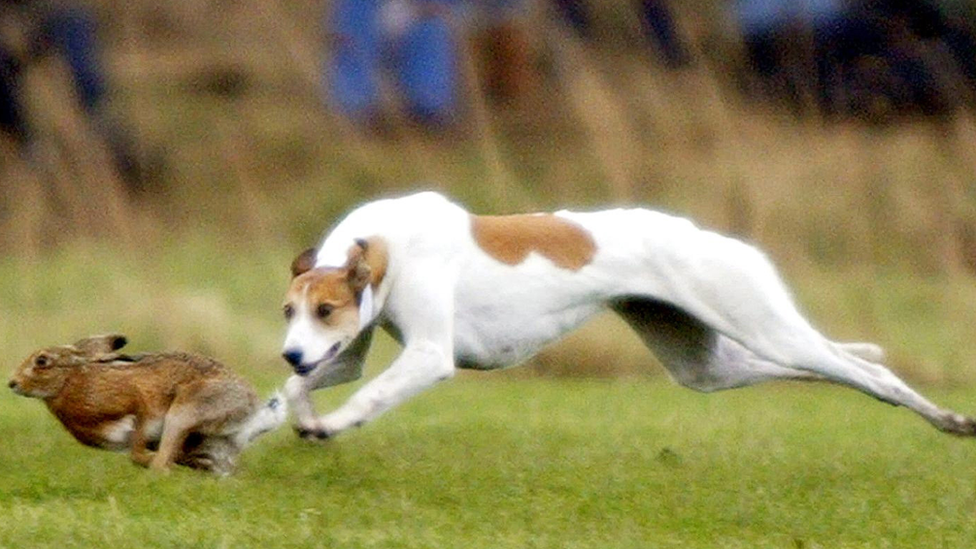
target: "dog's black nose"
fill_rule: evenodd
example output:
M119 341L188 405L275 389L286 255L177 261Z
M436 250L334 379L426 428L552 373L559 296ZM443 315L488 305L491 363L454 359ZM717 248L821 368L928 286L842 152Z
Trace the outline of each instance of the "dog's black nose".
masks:
M300 365L302 361L303 353L299 350L292 349L286 351L282 354L283 358L292 366L295 367Z
M15 380L11 380L10 382L9 380L8 386L10 389L14 389L17 387L17 383Z

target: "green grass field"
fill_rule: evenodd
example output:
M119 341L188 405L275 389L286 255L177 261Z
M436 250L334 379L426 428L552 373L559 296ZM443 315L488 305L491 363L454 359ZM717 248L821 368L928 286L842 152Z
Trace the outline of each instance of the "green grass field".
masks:
M649 65L644 46L574 44L550 31L532 32L542 66L556 67L522 107L495 105L480 89L477 63L464 79L471 110L459 131L437 136L397 123L377 135L347 127L322 107L319 68L331 41L320 35L321 2L130 1L125 7L99 0L115 114L131 133L150 176L142 193L123 192L78 113L57 63L41 63L28 70L41 166L0 149L0 381L33 349L110 331L125 332L134 351L186 349L222 359L268 393L289 373L278 355L284 328L279 310L291 260L351 206L375 197L432 187L446 192L478 213L492 214L637 203L689 216L703 226L745 236L770 253L808 316L833 339L877 341L889 352L889 366L940 404L976 414L976 153L976 116L964 110L949 117L876 126L787 117L779 108L743 100L733 82L734 46L712 41L723 21L717 2L676 3L697 51L714 52L678 74ZM976 548L976 442L942 435L912 415L839 387L784 383L705 396L671 385L624 323L603 317L517 371L489 374L466 374L323 446L302 442L286 428L261 440L244 455L238 475L219 480L184 470L161 476L132 466L126 456L88 449L74 442L40 403L0 390L0 549L43 548L520 548ZM626 39L631 1L592 2ZM397 347L385 336L375 341L367 376L386 365ZM239 94L218 93L199 85L227 74L244 78ZM316 395L321 412L338 405L354 386Z
M163 476L131 466L125 456L81 447L70 439L39 402L6 395L0 399L0 517L0 548L50 547L381 547L386 548L505 547L778 547L972 547L976 539L976 479L973 442L941 435L911 415L844 389L788 384L703 396L660 381L514 380L482 373L453 380L371 424L322 445L302 442L285 429L261 440L244 455L238 475L218 480L183 470ZM936 392L932 396L948 405L972 409L976 391Z
M743 547L971 547L976 541L975 442L943 436L908 412L889 407L845 388L784 383L712 395L699 395L663 380L650 355L621 325L604 319L546 353L534 367L490 374L464 374L360 429L321 446L298 440L288 429L270 435L244 454L239 474L219 480L183 470L164 477L132 466L126 456L85 448L73 441L39 402L0 391L0 548L142 547ZM146 253L122 253L107 244L76 245L31 261L0 260L0 351L6 363L3 379L32 349L114 329L129 334L133 351L179 348L198 351L223 359L268 393L288 374L277 353L283 328L278 310L291 251L186 238ZM938 402L965 412L976 412L976 389L972 384L971 324L964 321L974 297L967 281L860 275L856 272L821 274L809 271L796 284L802 307L835 338L876 340L889 347L897 370L908 375ZM397 348L382 336L371 354L366 376L379 372ZM317 394L320 411L336 406L354 387ZM612 380L538 378L545 373L612 376Z
M619 325L602 320L544 356L536 367L503 373L463 375L363 428L321 446L300 441L286 429L263 440L245 454L239 474L221 481L183 470L164 477L131 466L125 456L87 449L74 442L39 402L0 392L0 547L504 547L967 547L976 541L976 474L969 465L974 443L941 435L917 418L843 388L782 384L705 396L663 381L649 354ZM291 252L228 246L188 238L145 254L122 254L108 245L78 245L29 263L0 260L0 347L10 370L35 347L72 341L89 333L120 330L130 335L133 351L180 347L220 357L254 381L265 394L281 383L287 373L276 353L283 327L277 310ZM965 311L972 292L964 282L810 273L797 283L801 304L834 337L875 339L888 346L899 369L917 381L936 381L931 397L961 411L976 411L976 390L963 382L972 372L966 322L939 295L952 295ZM549 373L627 375L612 381L539 379L525 373L554 367ZM377 341L366 372L371 376L386 364L397 348L385 336ZM337 405L354 387L317 394L321 411Z

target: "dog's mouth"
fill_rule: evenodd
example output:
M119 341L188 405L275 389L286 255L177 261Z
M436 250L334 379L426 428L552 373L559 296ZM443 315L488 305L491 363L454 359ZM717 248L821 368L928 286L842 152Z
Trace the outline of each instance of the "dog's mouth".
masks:
M326 353L322 359L316 362L296 365L294 368L295 373L301 376L306 376L314 370L320 365L325 364L329 362L338 355L342 346L342 342L336 342Z

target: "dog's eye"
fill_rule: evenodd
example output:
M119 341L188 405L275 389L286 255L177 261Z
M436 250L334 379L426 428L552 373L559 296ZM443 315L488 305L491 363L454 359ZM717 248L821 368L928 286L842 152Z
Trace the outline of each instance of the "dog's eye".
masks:
M34 365L39 368L47 367L51 363L47 356L43 355L39 355L41 356L36 357L34 361Z
M294 307L290 304L286 304L283 308L283 314L286 321L290 321L294 315Z
M320 319L324 319L330 315L333 309L332 305L324 304L320 304L316 309L316 316Z

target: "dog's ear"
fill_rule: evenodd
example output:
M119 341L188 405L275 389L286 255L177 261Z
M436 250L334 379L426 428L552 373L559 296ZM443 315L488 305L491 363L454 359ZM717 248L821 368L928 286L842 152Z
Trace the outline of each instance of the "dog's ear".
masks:
M122 348L127 344L127 338L121 334L105 334L82 339L74 343L73 346L86 355L93 357L109 354Z
M317 254L316 248L308 248L296 257L291 264L291 271L293 278L298 276L310 270L314 267Z
M353 291L358 295L371 281L372 273L371 269L366 260L366 254L369 246L365 240L357 239L354 246L350 250L346 265L348 282Z

